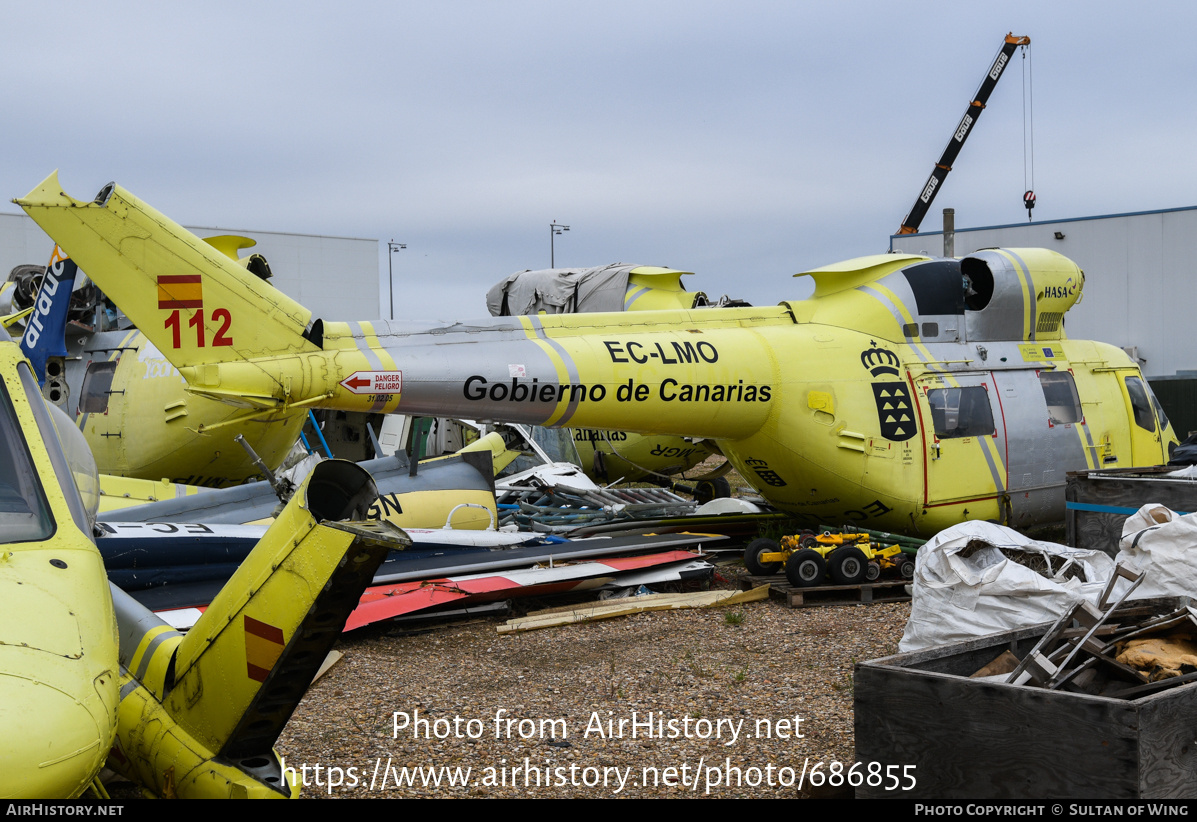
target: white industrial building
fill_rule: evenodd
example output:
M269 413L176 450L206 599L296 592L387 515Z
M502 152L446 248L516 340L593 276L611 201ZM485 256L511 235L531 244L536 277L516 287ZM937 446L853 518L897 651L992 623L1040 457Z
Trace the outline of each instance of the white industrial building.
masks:
M1040 247L1055 250L1075 261L1085 271L1084 299L1066 315L1066 331L1070 337L1103 341L1123 348L1138 357L1145 376L1162 377L1197 369L1197 335L1190 332L1194 312L1192 279L1197 262L1190 244L1197 236L1197 207L1183 208L954 230L954 256L961 257L983 247ZM891 236L890 247L892 251L943 255L943 231Z
M201 238L229 234L249 237L257 241L257 245L241 254L261 253L269 263L273 273L272 284L323 319L333 321L351 321L381 317L379 301L379 245L377 240L284 233L231 228L187 227ZM0 281L17 265L26 264L46 265L53 248L53 241L25 214L0 214Z

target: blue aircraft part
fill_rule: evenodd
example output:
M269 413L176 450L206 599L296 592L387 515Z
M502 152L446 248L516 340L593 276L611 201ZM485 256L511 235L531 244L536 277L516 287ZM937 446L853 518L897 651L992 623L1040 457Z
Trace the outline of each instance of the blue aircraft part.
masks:
M309 409L309 418L316 432L320 442L323 447L328 458L333 460L333 454L325 439L313 412Z
M44 386L46 377L46 363L50 357L65 357L67 353L65 342L65 332L73 285L79 268L67 257L51 264L48 268L37 296L33 313L28 318L25 331L21 339L20 347L32 365L40 386Z

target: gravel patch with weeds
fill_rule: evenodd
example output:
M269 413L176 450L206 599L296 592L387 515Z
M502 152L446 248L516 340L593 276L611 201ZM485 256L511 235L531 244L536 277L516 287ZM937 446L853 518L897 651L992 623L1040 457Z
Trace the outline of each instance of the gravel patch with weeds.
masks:
M361 797L668 797L710 794L721 797L797 797L797 787L778 784L791 778L779 769L853 762L853 663L894 653L909 613L909 603L789 609L771 601L725 608L649 613L612 620L509 635L496 634L497 618L404 635L379 625L344 637L337 647L345 657L310 689L276 746L288 764L357 769L358 786L336 786L331 795ZM401 768L470 768L469 785L427 785L417 776L412 784L394 785ZM684 735L689 720L690 738L646 738L643 727L632 737L632 715L643 722L649 714ZM411 726L394 734L394 711L430 721L414 739ZM606 735L608 721L626 720L623 734ZM330 795L323 785L303 788L305 798ZM723 738L697 738L719 728ZM738 739L730 745L730 732L738 724ZM503 712L496 737L495 716Z

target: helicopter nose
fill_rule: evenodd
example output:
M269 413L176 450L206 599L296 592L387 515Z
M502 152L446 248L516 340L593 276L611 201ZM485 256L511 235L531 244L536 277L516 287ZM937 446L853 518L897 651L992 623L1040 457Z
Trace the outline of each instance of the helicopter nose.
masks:
M50 683L12 673L1 673L0 678L0 796L6 798L68 798L80 795L96 775L108 753L109 738L80 699Z

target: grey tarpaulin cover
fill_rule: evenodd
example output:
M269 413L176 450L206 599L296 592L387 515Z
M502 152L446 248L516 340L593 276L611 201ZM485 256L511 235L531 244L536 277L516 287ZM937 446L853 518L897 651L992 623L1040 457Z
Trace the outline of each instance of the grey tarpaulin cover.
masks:
M641 265L618 263L594 268L551 269L520 272L509 276L490 289L486 295L487 308L493 316L514 316L540 313L611 312L623 311L629 273Z
M911 614L898 649L904 653L962 641L990 634L1053 621L1081 598L1096 604L1114 568L1114 560L1103 552L1070 548L1057 544L1032 540L1009 528L982 521L968 521L941 531L918 551Z

